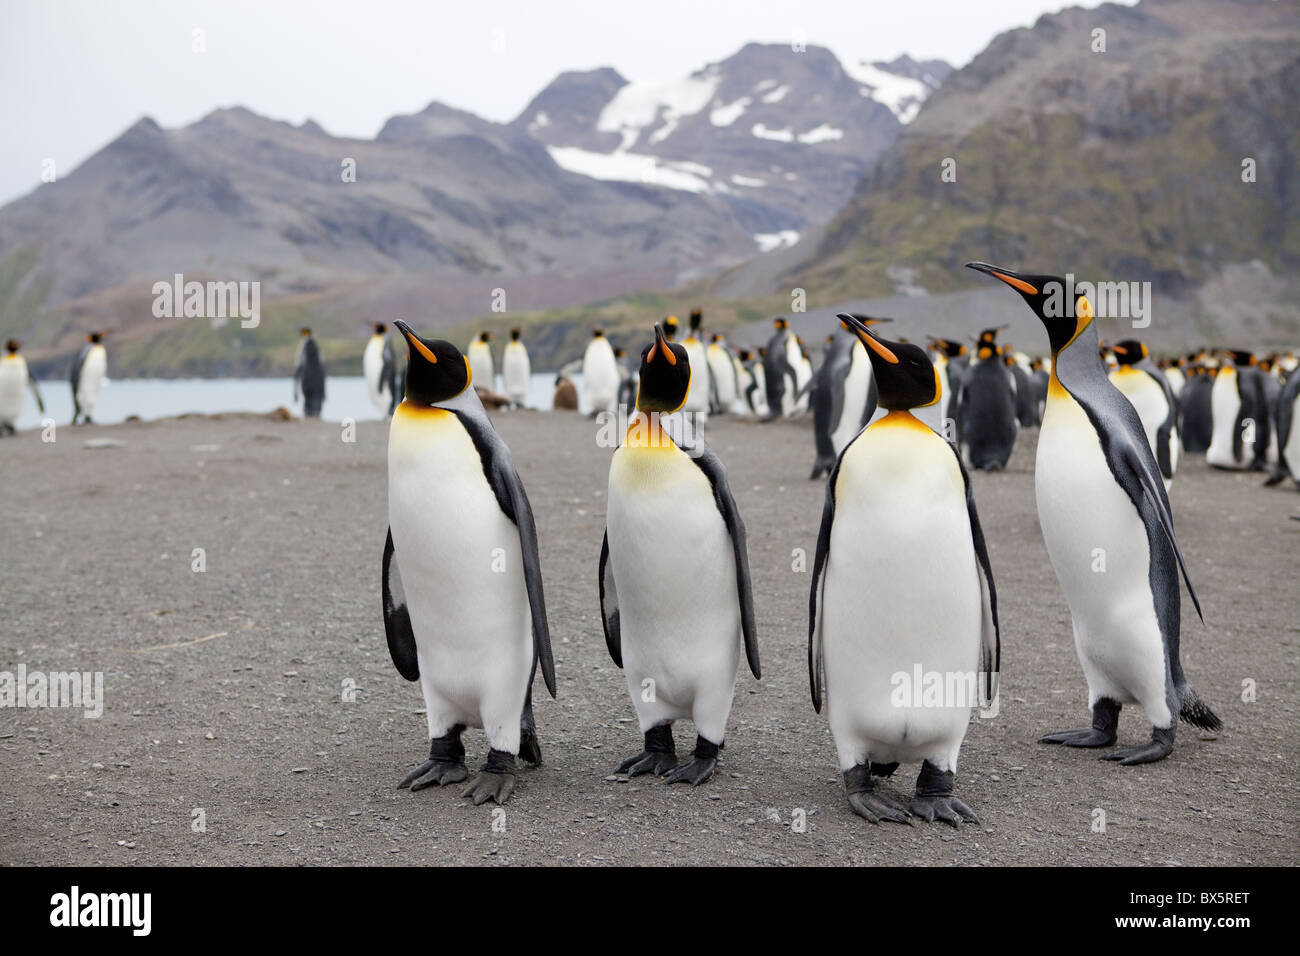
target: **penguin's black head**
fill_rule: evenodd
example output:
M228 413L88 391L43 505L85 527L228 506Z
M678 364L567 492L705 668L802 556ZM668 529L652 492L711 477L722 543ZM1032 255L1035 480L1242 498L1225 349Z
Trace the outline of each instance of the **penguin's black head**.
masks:
M994 347L998 334L1008 328L1005 325L1000 327L984 329L980 334L977 343L981 347L987 346Z
M879 393L879 406L891 411L904 410L931 405L938 401L940 394L940 384L936 368L920 346L881 339L869 330L866 324L850 313L839 313L838 317L845 327L862 341L870 358Z
M453 398L470 386L471 376L467 358L451 343L443 340L425 339L417 335L405 322L398 320L394 324L407 341L409 352L409 360L405 382L405 398L417 404L431 405Z
M11 339L5 343L5 348L6 352L13 354L18 352L20 344L17 340Z
M1115 356L1117 361L1121 366L1134 365L1150 355L1146 345L1137 339L1125 339L1111 346L1111 351Z
M598 338L602 338L604 334L602 328L598 327L593 329L592 336L594 339Z
M312 336L312 330L307 327L303 327L299 329L300 336L304 338Z
M710 340L714 344L721 344L723 340L723 335L720 333L713 333Z
M371 324L375 335L383 335L386 331L386 325L381 322L375 322Z
M783 317L778 317L774 319L774 327L776 331L785 331L789 326L788 321Z
M754 354L749 349L741 349L737 356L742 363L750 361Z
M516 327L511 330L511 341L519 341L521 336L521 328Z
M661 327L657 324L654 328L655 341L642 350L636 406L639 411L666 413L676 411L685 403L690 386L691 374L688 355L684 347L667 340Z
M679 326L679 322L675 316L670 315L665 320L663 324L663 334L668 341L673 341Z
M1244 350L1226 349L1225 354L1231 357L1234 365L1243 367L1255 364L1256 360L1252 352Z
M697 332L700 328L702 323L702 310L698 307L692 309L690 315L690 329Z
M484 330L480 334L479 340L484 343L489 343L492 337L492 332Z
M620 360L626 357L626 351L623 347L619 347L614 349L614 354L615 358Z
M1066 302L1067 282L1063 277L1048 275L1018 273L982 262L967 262L966 267L993 276L1016 290L1033 310L1047 330L1053 354L1068 346L1091 322L1093 317L1092 307L1085 296L1075 295L1072 301Z

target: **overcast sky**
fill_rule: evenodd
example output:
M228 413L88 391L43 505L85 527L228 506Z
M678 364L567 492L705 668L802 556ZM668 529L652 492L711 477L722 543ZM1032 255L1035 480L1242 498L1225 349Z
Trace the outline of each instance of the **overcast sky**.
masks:
M559 71L611 65L630 80L671 81L733 53L748 41L788 43L798 35L847 59L890 60L902 53L964 65L997 34L1073 4L1052 0L472 0L303 0L0 0L0 204L39 185L43 160L52 158L62 176L145 114L167 127L189 124L216 107L242 105L266 116L298 123L311 117L333 134L372 137L390 115L418 111L433 99L499 121L511 120ZM194 30L202 30L207 52L194 52Z

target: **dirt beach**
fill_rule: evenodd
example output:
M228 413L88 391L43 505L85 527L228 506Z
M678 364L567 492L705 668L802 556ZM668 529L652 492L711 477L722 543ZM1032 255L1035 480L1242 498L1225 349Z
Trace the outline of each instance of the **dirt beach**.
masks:
M825 718L811 710L806 669L808 572L792 569L802 548L810 566L825 487L807 479L813 445L808 424L712 421L708 437L724 462L748 528L764 680L740 673L725 753L715 778L696 790L656 779L612 780L612 767L642 744L622 674L610 660L602 637L595 580L610 451L596 445L596 424L570 413L496 415L536 510L560 693L554 702L537 683L536 710L545 766L525 771L504 815L461 799L458 789L397 790L395 784L428 752L419 690L396 675L385 646L378 590L386 517L385 425L362 424L349 444L338 425L235 416L59 430L53 444L31 431L0 443L5 504L0 672L103 671L103 717L87 720L79 709L0 709L0 862L12 864L1079 864L1296 864L1298 648L1300 641L1300 526L1296 491L1261 488L1262 475L1212 472L1198 456L1185 459L1171 495L1180 541L1207 616L1203 627L1184 598L1183 659L1192 683L1227 725L1217 738L1182 724L1172 757L1130 769L1034 742L1043 732L1087 724L1086 693L1065 606L1040 536L1033 495L1034 430L1023 433L1008 471L973 478L1001 600L1003 659L1000 714L971 720L956 789L983 821L956 831L942 824L872 826L848 811ZM1150 730L1140 709L1124 711L1120 743L1138 743ZM910 795L917 768L903 766L891 785L895 795ZM465 735L472 768L487 752L480 731ZM693 727L678 725L678 752L690 749Z

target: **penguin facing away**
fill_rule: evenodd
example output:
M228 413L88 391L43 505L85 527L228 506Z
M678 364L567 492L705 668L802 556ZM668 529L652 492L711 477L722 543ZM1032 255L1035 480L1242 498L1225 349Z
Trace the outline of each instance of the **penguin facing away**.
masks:
M838 315L869 350L885 415L860 432L842 453L829 482L816 554L810 599L809 672L814 708L819 712L825 702L851 809L871 822L907 822L912 814L958 826L979 820L953 793L957 760L974 704L991 704L1001 661L995 585L970 483L955 448L912 413L939 401L940 380L935 367L919 346L880 339L849 313ZM873 777L890 776L901 762L922 763L909 811L875 788ZM966 688L953 699L923 700L919 688L899 700L896 675L941 674L943 686Z
M107 371L107 353L102 341L107 332L96 331L88 334L86 341L72 365L70 375L74 413L72 424L77 424L79 418L83 423L92 424L91 416Z
M683 407L690 387L691 370L686 349L667 340L660 326L655 327L655 341L642 350L636 410L624 442L612 455L609 477L607 524L599 561L598 580L603 628L611 658L623 670L644 737L644 750L622 762L615 773L665 775L668 782L704 783L712 774L724 742L741 648L756 679L760 669L744 526L720 461L698 437L691 446L679 447L659 420ZM691 719L698 733L692 761L679 768L672 733L673 721ZM682 579L692 581L693 600L678 598Z
M1151 741L1146 745L1116 748L1101 756L1128 766L1162 759L1172 751L1178 718L1205 729L1221 730L1222 722L1199 698L1184 676L1180 659L1180 570L1199 616L1200 607L1175 538L1167 494L1138 413L1110 382L1101 361L1091 303L1082 295L1072 303L1062 303L1065 280L1057 276L1021 274L978 261L966 265L996 278L1018 291L1046 328L1053 353L1053 369L1037 452L1035 479L1039 519L1049 556L1071 611L1076 649L1088 683L1093 726L1046 735L1041 742L1077 747L1110 747L1116 742L1119 713L1124 704L1141 704L1153 726ZM1105 573L1097 573L1097 560L1104 560Z
M583 388L587 414L593 416L602 412L615 410L622 378L613 348L601 329L596 327L585 350L582 362Z
M506 396L515 407L523 407L527 401L531 385L531 367L529 354L521 338L521 328L513 328L510 333L511 337L504 350L502 362L502 371Z
M542 759L531 706L531 685L539 665L548 691L555 696L555 679L533 513L508 449L492 427L474 387L467 359L449 342L422 338L401 321L395 323L410 348L405 398L395 411L390 428L388 455L390 525L383 557L382 585L385 628L391 658L404 679L421 682L430 741L430 757L398 784L413 790L465 780L468 775L461 735L467 726L482 728L491 747L485 765L461 793L478 805L490 799L504 804L516 786L516 756L538 765Z
M975 469L995 471L1003 469L1010 458L1019 429L1013 380L1000 357L995 340L1000 329L987 329L982 332L975 353L964 375L958 419L960 426L960 443L967 465Z
M1300 372L1292 371L1283 386L1274 409L1276 424L1278 451L1277 460L1265 484L1271 486L1282 482L1288 474L1300 488Z
M395 355L384 323L375 322L373 326L373 333L363 353L363 373L372 403L382 414L391 415L397 404Z
M5 354L0 359L0 436L12 435L16 432L15 425L22 412L26 390L30 390L42 415L45 410L36 380L23 357L19 352L20 344L17 340L9 339L5 345Z
M303 416L308 417L319 417L325 396L326 369L317 344L310 328L300 328L301 340L296 361L293 381L295 402L301 402Z
M1186 380L1179 405L1179 432L1184 453L1205 453L1210 445L1213 433L1212 407L1213 387L1217 370L1199 365L1188 366Z

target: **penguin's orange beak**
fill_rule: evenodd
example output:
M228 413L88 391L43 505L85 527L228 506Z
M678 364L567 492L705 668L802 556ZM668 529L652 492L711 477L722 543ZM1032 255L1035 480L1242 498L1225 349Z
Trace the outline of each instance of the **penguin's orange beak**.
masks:
M654 324L655 342L647 356L646 362L653 362L658 355L662 354L666 361L672 366L676 365L677 359L673 351L668 345L659 324Z
M868 329L866 322L874 323L879 320L869 319L865 322L848 313L838 313L837 317L846 329L856 334L865 346L870 349L889 364L899 364L899 359L895 354L878 340Z

